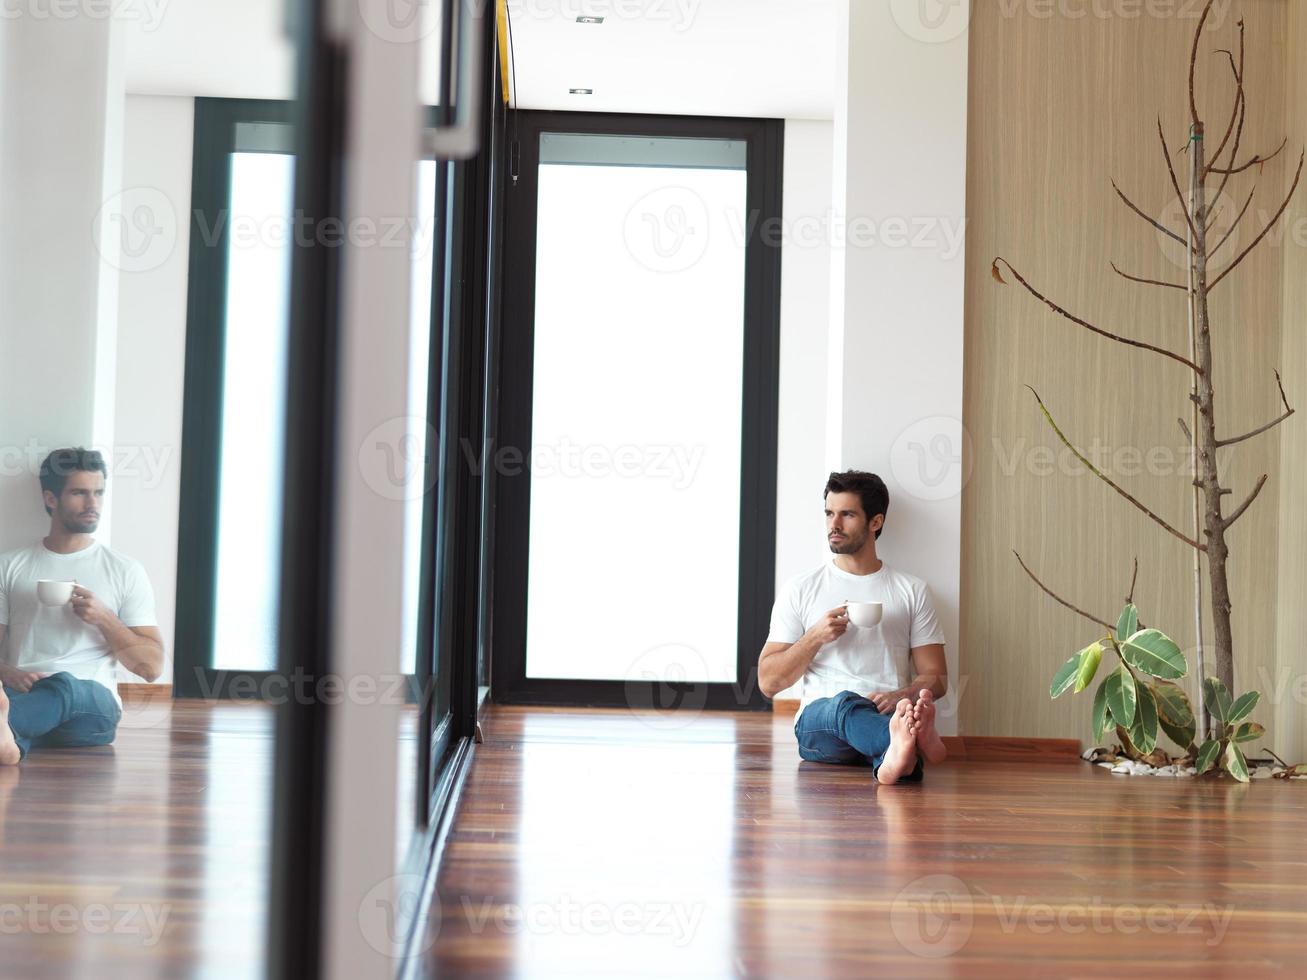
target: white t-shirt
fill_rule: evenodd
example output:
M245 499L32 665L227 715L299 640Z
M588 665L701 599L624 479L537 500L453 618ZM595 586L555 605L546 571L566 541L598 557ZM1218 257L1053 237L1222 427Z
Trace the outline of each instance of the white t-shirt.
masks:
M82 621L69 604L48 607L38 600L36 590L38 579L73 580L88 589L128 627L157 626L152 588L141 564L94 541L88 548L69 554L52 553L40 543L0 555L0 624L8 627L4 655L5 662L25 670L47 673L65 672L103 684L118 700L116 658L100 630Z
M945 641L926 583L921 579L883 564L875 574L855 575L838 568L833 557L826 565L790 580L778 594L772 614L768 642L791 643L798 641L825 613L849 601L875 601L883 604L882 621L872 629L850 625L842 636L822 646L809 665L801 680L801 712L810 702L848 690L864 695L903 688L911 681L910 649Z

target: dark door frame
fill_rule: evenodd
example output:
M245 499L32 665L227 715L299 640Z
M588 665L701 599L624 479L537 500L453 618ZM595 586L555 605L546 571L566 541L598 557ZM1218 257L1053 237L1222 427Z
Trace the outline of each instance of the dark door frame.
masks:
M529 468L496 474L494 544L492 698L495 702L608 706L693 707L763 709L767 704L756 684L756 659L765 639L774 592L781 236L775 233L781 216L784 124L782 120L531 111L515 110L509 117L512 141L501 148L501 166L511 167L516 176L505 188L504 281L500 299L502 306L499 413L494 448L515 447L528 459L531 442L539 138L542 131L666 137L690 137L743 140L747 143L747 228L745 278L738 619L736 678L733 683L540 679L526 676L526 630L530 496Z
M178 527L178 567L186 570L177 583L173 682L175 696L190 698L259 697L277 671L228 671L213 668L224 374L228 248L231 232L231 154L240 151L296 152L296 106L294 102L201 97L195 99L192 174L180 485L186 515ZM286 127L286 143L277 147L239 147L236 134L240 123L269 123ZM279 473L260 474L274 497L280 490ZM297 186L306 176L296 163L296 207L302 204ZM292 275L303 274L299 254L292 255ZM289 695L278 683L272 694Z

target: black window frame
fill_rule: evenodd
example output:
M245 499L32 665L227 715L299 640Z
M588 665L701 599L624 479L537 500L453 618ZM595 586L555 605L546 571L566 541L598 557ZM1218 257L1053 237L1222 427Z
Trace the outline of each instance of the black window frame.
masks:
M194 112L186 338L185 343L180 495L186 514L178 526L178 567L186 570L177 584L173 682L175 698L252 699L267 691L267 679L281 674L275 670L230 670L213 668L216 598L226 310L231 180L230 155L238 151L237 128L242 123L268 123L287 126L292 143L282 152L296 153L296 104L291 101L196 97ZM282 493L281 472L263 474L270 499ZM296 183L304 178L297 162Z
M546 132L744 140L747 145L746 209L752 230L746 243L739 544L738 638L735 682L729 683L532 678L526 675L526 632L530 498L530 470L495 475L492 679L490 697L497 703L626 706L637 696L644 705L692 704L712 709L766 709L770 704L757 687L756 668L774 598L781 264L780 236L774 233L782 214L784 120L773 119L514 110L507 123L514 138L500 149L500 166L513 171L516 179L505 183L504 266L514 271L503 289L501 335L498 340L499 401L494 447L520 447L525 459L531 445L534 349L534 310L539 138Z

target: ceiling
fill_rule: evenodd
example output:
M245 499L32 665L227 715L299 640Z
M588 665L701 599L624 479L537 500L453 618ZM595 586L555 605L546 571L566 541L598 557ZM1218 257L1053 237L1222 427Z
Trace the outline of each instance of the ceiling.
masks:
M797 118L831 118L833 111L834 65L834 0L508 0L512 29L517 105L522 108L625 112ZM577 23L577 16L604 16L603 24ZM570 94L572 88L592 88L593 94Z
M832 116L834 76L834 0L508 0L512 29L516 103L520 108L646 113L828 119ZM124 28L127 90L131 93L285 99L292 95L294 54L282 28L283 4L272 0L174 0L161 18L129 21ZM424 62L424 81L433 89L435 67ZM601 24L577 23L577 16L604 17ZM571 88L592 88L593 95L569 94Z

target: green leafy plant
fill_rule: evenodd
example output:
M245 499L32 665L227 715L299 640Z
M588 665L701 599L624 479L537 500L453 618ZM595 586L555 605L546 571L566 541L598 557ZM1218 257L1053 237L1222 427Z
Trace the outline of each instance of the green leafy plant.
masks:
M1199 773L1209 771L1219 757L1222 767L1239 781L1248 781L1248 765L1237 743L1258 739L1266 733L1262 725L1245 720L1259 701L1259 693L1253 690L1232 701L1228 688L1216 677L1206 679L1203 699L1209 713L1220 725L1221 735L1195 747L1197 725L1191 701L1183 688L1173 682L1188 675L1188 662L1177 644L1159 630L1140 626L1136 605L1128 601L1113 630L1069 658L1056 673L1049 688L1053 700L1068 692L1078 693L1087 689L1097 676L1106 651L1116 653L1117 666L1101 680L1095 692L1092 712L1095 742L1114 729L1130 755L1147 757L1157 749L1159 733L1168 736L1193 762Z
M1249 691L1234 699L1220 678L1210 677L1205 680L1203 694L1205 704L1214 724L1214 731L1220 731L1219 737L1206 740L1198 750L1195 764L1199 773L1209 771L1219 758L1221 766L1237 780L1245 782L1249 779L1247 762L1238 744L1262 738L1265 734L1265 728L1258 723L1245 720L1259 702L1260 694L1256 691Z

